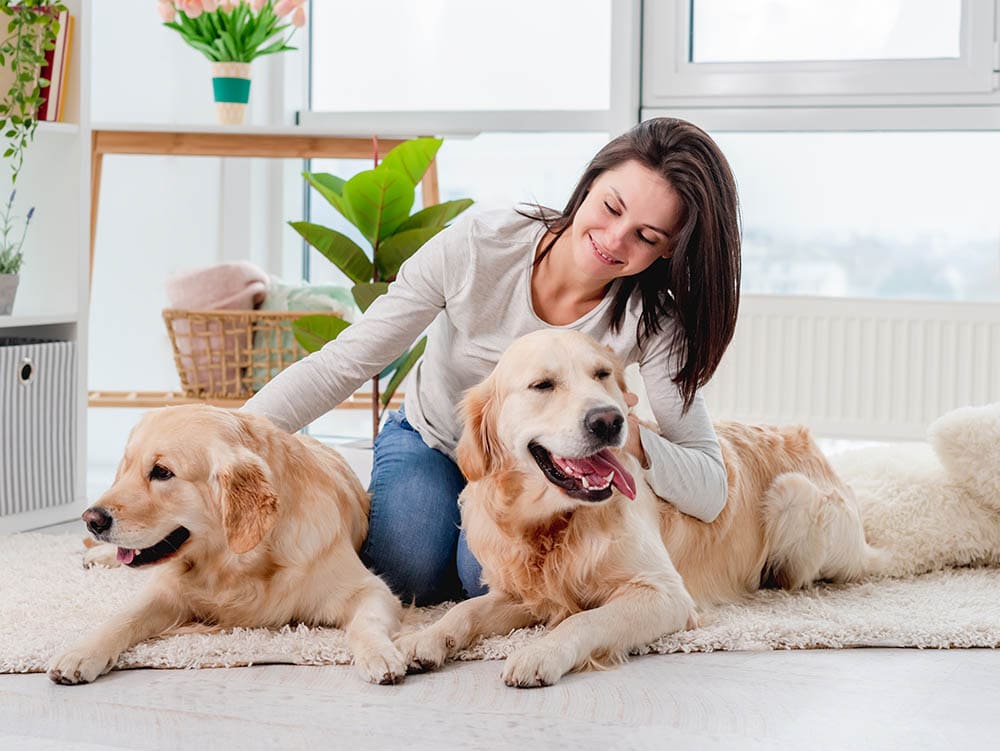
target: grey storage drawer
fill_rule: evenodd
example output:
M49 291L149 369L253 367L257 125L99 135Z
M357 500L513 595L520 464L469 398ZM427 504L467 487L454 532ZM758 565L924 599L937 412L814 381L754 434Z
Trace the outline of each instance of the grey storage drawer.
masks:
M77 421L77 392L76 343L72 342L16 338L0 338L0 515L8 515L71 503L75 500Z

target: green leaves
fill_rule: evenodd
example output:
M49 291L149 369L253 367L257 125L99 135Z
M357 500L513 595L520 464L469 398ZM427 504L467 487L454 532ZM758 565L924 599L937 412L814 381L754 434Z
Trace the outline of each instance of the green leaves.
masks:
M348 180L326 173L302 173L305 180L371 244L370 257L355 243L340 232L307 222L289 222L291 226L353 281L352 295L363 313L382 295L386 293L403 263L452 220L472 205L472 199L462 199L424 208L411 216L416 187L435 158L442 141L434 138L419 138L402 143L391 150L377 167L360 172ZM379 379L390 378L379 400L384 410L402 381L420 359L426 346L426 336L382 371ZM310 346L315 346L324 333L317 325L308 330ZM299 339L299 329L312 326L307 319L298 319L294 328Z
M343 187L342 199L346 217L377 250L380 241L392 234L399 225L408 217L414 201L414 187L404 175L394 170L377 168L354 175Z
M414 187L419 183L443 142L442 139L432 138L417 138L403 143L388 153L383 160L380 167L397 171L407 176Z
M305 240L339 268L348 278L357 283L369 281L372 277L373 267L364 251L352 240L345 235L332 229L308 222L289 222L290 226L298 232Z
M311 353L319 350L327 343L335 339L344 330L350 326L347 322L331 314L317 314L298 318L293 323L292 329L296 340L306 351Z
M201 13L197 18L191 18L182 11L178 10L174 21L162 24L178 32L186 43L214 62L250 62L260 56L296 49L288 44L295 30L293 26L275 15L272 1L268 1L255 13L248 3L239 3L228 11L221 7L214 11ZM289 28L288 38L282 36Z
M42 103L42 89L50 84L38 75L45 62L45 51L53 49L60 27L59 14L67 10L65 3L57 2L47 4L32 0L13 3L9 0L3 0L0 11L9 19L6 24L8 36L0 43L0 64L13 72L9 89L0 93L0 126L8 143L4 151L4 158L10 158L11 180L14 184L23 165L24 152L33 140L37 125L36 114Z

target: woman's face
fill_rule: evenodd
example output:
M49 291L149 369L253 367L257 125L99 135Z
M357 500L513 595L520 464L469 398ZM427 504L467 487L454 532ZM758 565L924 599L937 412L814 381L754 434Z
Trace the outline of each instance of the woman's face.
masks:
M683 221L683 208L679 194L664 178L636 161L629 161L602 173L596 178L575 216L570 232L572 245L572 258L578 270L590 278L609 281L616 278L639 274L660 257L668 257L672 254L675 236Z

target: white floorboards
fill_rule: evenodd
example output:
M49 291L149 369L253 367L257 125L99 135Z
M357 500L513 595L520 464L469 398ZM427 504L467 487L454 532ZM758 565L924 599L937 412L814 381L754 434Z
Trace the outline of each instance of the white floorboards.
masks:
M362 749L538 748L857 749L994 749L1000 724L995 707L1000 671L1000 651L853 650L761 653L722 653L643 657L613 671L569 676L553 688L510 690L499 681L499 662L454 664L435 674L410 676L399 687L365 685L349 667L262 666L221 670L143 670L114 672L87 687L54 686L43 675L0 676L0 748L172 748L245 749L322 747Z
M0 749L192 749L345 748L355 751L370 749L534 748L613 749L948 749L994 749L1000 732L1000 650L864 650L697 654L643 657L610 671L569 676L552 688L529 690L510 690L499 681L500 662L475 662L450 665L438 673L410 676L400 686L384 687L364 684L349 667L260 666L225 670L137 670L111 673L88 687L55 686L43 675L0 675ZM84 530L75 521L50 530L62 533Z

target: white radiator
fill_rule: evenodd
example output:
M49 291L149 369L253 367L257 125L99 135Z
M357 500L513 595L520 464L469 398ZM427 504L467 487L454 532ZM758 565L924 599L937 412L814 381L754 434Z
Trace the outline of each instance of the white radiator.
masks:
M957 303L758 296L743 296L735 337L716 374L704 393L713 418L775 423L802 422L822 436L878 440L922 439L927 425L941 414L959 406L1000 401L1000 303Z

